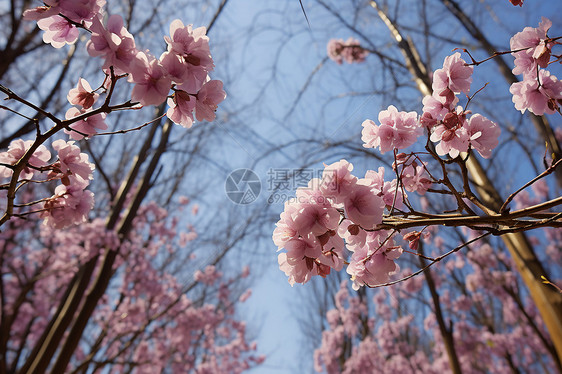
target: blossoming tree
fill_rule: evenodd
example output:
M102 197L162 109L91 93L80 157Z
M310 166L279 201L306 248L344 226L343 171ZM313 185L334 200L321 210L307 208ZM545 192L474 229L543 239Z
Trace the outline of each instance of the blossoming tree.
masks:
M23 119L26 123L2 141L8 149L0 154L1 198L2 216L0 220L1 276L0 372L36 373L49 372L121 372L144 373L160 371L240 372L264 360L254 354L257 346L248 342L244 322L235 317L236 304L247 299L250 293L241 291L240 280L248 276L247 268L226 275L218 269L218 262L232 244L228 243L204 268L177 269L177 261L192 262L197 256L189 246L197 235L181 215L183 207L172 214L157 203L148 201L171 141L170 133L176 124L189 129L196 121L213 121L217 107L226 97L221 80L211 80L209 74L214 68L205 27L195 28L178 20L172 22L164 42L167 50L158 57L140 47L128 28L136 4L129 4L129 18L125 20L118 14L107 15L105 0L82 1L45 1L42 6L26 9L22 18L17 14L20 6L30 7L28 3L11 2L12 27L7 38L1 73L8 77L0 86L5 99L0 109L4 118ZM69 54L51 94L57 96L69 62L79 48L97 64L98 78L75 77L75 86L65 94L68 104L57 103L52 111L46 109L52 98L36 104L37 91L20 92L14 76L20 68L17 62L34 49L34 38L39 35L55 49L69 48ZM99 135L133 137L134 132L144 133L127 174L123 165L108 166L117 157L92 152L89 143ZM110 117L124 119L122 113L146 112L156 107L156 116L141 125L112 129ZM34 133L33 139L24 140L17 137L29 132L29 123ZM92 183L96 169L107 184ZM179 204L188 205L188 199L181 198ZM129 147L120 147L124 157ZM29 29L35 20L38 28Z

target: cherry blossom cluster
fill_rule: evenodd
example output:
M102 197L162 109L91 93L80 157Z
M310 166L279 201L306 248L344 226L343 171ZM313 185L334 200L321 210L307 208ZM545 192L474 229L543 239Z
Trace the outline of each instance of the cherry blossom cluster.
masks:
M497 146L500 129L494 122L479 114L475 114L468 117L471 112L457 105L459 101L456 95L463 93L468 94L470 90L473 68L466 63L458 52L446 57L442 68L438 69L434 72L432 85L433 93L423 98L423 114L419 117L416 112L400 112L392 105L386 110L380 112L378 118L380 125L369 119L363 122L362 139L366 148L379 148L382 153L406 148L417 142L418 137L424 133L424 127L429 131L431 141L437 143L435 147L437 154L441 156L448 155L453 158L457 157L461 152L466 152L470 149L476 150L482 157L489 158L493 149Z
M382 223L383 210L401 205L402 193L397 188L397 181L384 181L384 167L377 172L369 170L361 180L352 174L353 165L344 160L325 166L322 179L312 179L306 188L297 188L297 203L287 202L273 235L273 240L280 250L284 248L288 251L280 253L278 257L280 268L289 278L289 284L305 283L314 275L326 276L333 269L337 271L342 270L344 263L348 264L347 271L351 276L355 290L361 286L378 284L389 280L389 276L397 271L398 267L394 262L402 253L402 249L394 244L393 233L385 230L374 230L377 224ZM352 253L347 263L345 249Z
M236 315L236 304L247 299L252 291L240 289L239 279L248 276L249 271L246 267L228 277L213 266L208 267L188 280L191 290L188 297L185 279L171 270L169 256L194 249L177 234L182 230L179 218L153 203L141 206L127 241L123 242L114 230L108 230L104 219L99 218L61 230L54 230L48 225L37 225L36 217L11 219L0 234L0 245L5 251L1 265L6 323L2 328L10 334L6 346L6 361L19 368L26 357L16 353L22 350L31 350L40 338L53 315L66 287L80 267L92 258L106 251L120 251L111 283L112 291L103 297L89 323L89 336L78 347L70 364L69 371L82 367L96 367L96 362L103 362L104 371L117 372L150 373L155 370L182 373L187 371L215 373L239 373L263 362L264 357L256 354L257 344L249 340L245 325Z
M337 63L341 65L344 61L349 64L355 63L359 63L364 62L369 52L361 46L359 41L351 37L345 41L342 39L332 39L328 42L327 47L327 53L328 57Z
M550 339L546 333L538 312L531 299L522 293L520 282L512 271L507 270L514 265L508 254L488 244L473 245L467 255L461 254L450 259L440 270L431 273L439 298L441 313L447 325L452 326L455 351L463 373L511 373L513 367L529 372L542 371L556 371L556 355L550 351ZM327 328L322 333L321 345L313 352L316 372L335 373L436 373L451 372L451 366L447 346L438 324L434 305L428 305L427 299L420 299L419 295L428 291L423 277L415 277L391 287L374 290L366 296L350 293L347 282L343 281L334 298L334 307L327 312L325 318ZM404 269L401 273L410 273L411 269Z
M214 68L205 27L194 28L190 25L185 26L180 20L173 21L170 27L170 36L164 36L167 49L158 59L147 51L137 49L134 38L125 27L121 15L106 16L103 8L107 2L103 0L85 0L81 1L51 0L45 1L43 6L24 11L24 18L37 21L39 28L43 30L43 40L56 48L75 43L78 38L80 28L87 29L89 37L86 46L89 55L103 59L102 69L107 77L99 88L93 89L88 81L81 77L76 86L69 91L67 99L74 106L67 110L64 121L59 121L58 130L63 130L73 140L80 140L107 129L106 116L114 108L124 109L163 104L166 100L169 107L166 113L170 120L187 128L191 127L195 118L199 121L214 121L217 107L226 97L221 81L210 79L209 74ZM0 177L11 178L15 167L22 159L27 164L17 178L18 182L27 183L40 173L44 176L43 181L61 180L62 184L56 188L54 196L44 200L42 212L46 223L58 228L85 221L93 204L93 194L85 189L92 178L93 166L74 142L54 141L52 145L58 155L58 159L49 165L51 154L43 144L45 138L36 144L32 141L15 140L0 156ZM124 77L133 85L131 101L112 107L110 101L116 82ZM106 93L106 100L96 108L100 89ZM33 154L26 154L33 147Z
M44 145L40 145L32 155L19 177L19 182L40 182L60 180L61 184L56 187L53 196L43 201L43 208L41 212L45 223L55 228L63 228L73 224L85 222L94 202L93 192L85 190L93 178L94 164L89 161L89 156L81 151L74 141L66 141L59 139L52 142L52 147L56 152L56 158L54 162L50 162L51 158L51 153ZM11 142L7 151L0 153L0 178L11 178L13 173L12 166L18 162L32 145L32 140L25 141L18 139Z
M137 49L134 38L124 26L122 16L115 14L108 17L106 25L102 22L105 15L102 9L106 1L98 0L81 2L63 1L50 1L44 6L29 10L24 13L25 18L38 20L39 27L45 31L43 40L57 48L77 42L79 27L89 30L91 34L86 46L89 56L102 58L104 62L102 68L109 77L111 66L116 76L127 75L130 83L134 84L132 92L132 100L144 106L161 104L168 98L169 109L166 114L174 122L188 128L192 126L195 117L200 121L211 121L215 119L215 112L219 103L226 98L221 81L210 79L208 75L215 67L209 49L208 38L204 27L194 28L190 25L185 26L180 20L173 21L170 27L170 35L164 38L167 44L167 51L157 58L148 52ZM89 109L95 100L94 93L87 82L81 78L78 89L83 95L90 93L89 97L80 110L73 108L66 115L67 119L82 114ZM99 113L88 128L106 129L104 122L105 114Z
M423 99L423 113L420 117L416 112L400 112L392 105L380 112L378 118L380 125L369 119L363 122L362 139L366 148L378 148L382 152L395 151L393 168L397 178L390 182L384 182L384 167L376 171L369 170L361 180L351 174L353 166L344 160L326 167L321 181L312 179L307 189L297 189L297 204L286 204L273 236L275 245L288 251L278 256L280 268L288 275L290 284L307 282L313 274L324 276L332 269L340 270L345 260L344 247L352 253L347 268L356 290L363 285L375 285L387 282L398 268L394 261L402 254L402 249L394 244L393 233L376 228L382 221L385 206L391 214L395 208L401 209L406 198L406 191L424 195L434 182L425 163L414 154L395 153L413 145L426 130L431 141L437 143L435 149L439 156L449 155L452 159L473 148L485 158L490 157L493 148L497 147L500 130L496 124L478 113L470 116L470 112L456 105L459 101L457 94L470 92L473 68L460 57L459 52L445 58L443 68L436 70L433 76L433 93ZM415 249L421 237L421 232L409 232L402 237Z
M553 23L549 19L543 17L537 28L526 27L510 39L510 48L515 59L512 73L518 75L523 75L523 80L512 84L509 91L514 95L512 99L516 109L523 113L527 110L537 115L552 114L560 110L562 102L562 82L546 68L551 64L561 59L552 53L552 48L560 43L557 39L549 38L547 34Z

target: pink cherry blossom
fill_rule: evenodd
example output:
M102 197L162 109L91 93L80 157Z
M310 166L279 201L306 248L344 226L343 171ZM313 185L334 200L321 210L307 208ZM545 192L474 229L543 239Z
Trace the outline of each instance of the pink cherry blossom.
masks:
M289 240L285 245L287 252L280 253L278 256L278 262L281 270L288 276L289 284L300 283L306 283L313 275L319 275L324 277L330 273L331 266L340 270L343 265L341 254L343 250L343 243L336 240L332 243L329 237L326 241L322 237L316 238L311 234L306 237L301 237Z
M74 44L78 38L79 34L79 30L66 19L58 15L53 15L49 17L40 19L37 23L39 28L45 31L43 34L43 41L48 44L50 44L55 48L61 48L66 44Z
M480 114L473 114L466 125L466 129L470 138L470 143L471 147L478 151L482 157L487 158L491 156L493 149L497 146L499 141L498 139L501 131L498 125Z
M64 175L77 175L87 181L93 179L93 172L95 168L94 164L89 162L89 155L80 152L80 148L76 146L74 141L66 141L59 139L52 143L53 148L57 151L58 157L58 164L57 166Z
M350 194L345 198L344 203L345 213L347 218L354 223L359 225L364 229L373 229L378 224L382 222L382 217L385 204L382 198L373 192L369 186L358 183Z
M350 37L346 42L342 39L332 39L328 42L327 47L327 53L328 57L337 63L341 65L343 61L345 61L350 64L355 63L359 63L364 62L369 53L369 52L360 46L360 42L355 39Z
M73 21L79 23L89 26L92 19L101 12L101 9L105 6L106 2L105 0L59 0L58 3L59 9L59 13L61 13Z
M168 118L175 123L180 125L186 128L190 128L193 123L193 112L195 108L196 102L196 98L181 90L176 90L174 93L172 98L168 98L167 103L169 107L166 114Z
M321 188L322 184L322 180L318 178L312 178L308 183L306 187L301 187L297 188L296 193L296 201L304 206L309 204L316 205L326 208L332 208L332 203L330 200L331 196L325 196Z
M273 233L273 239L274 243L278 246L278 250L281 250L289 240L294 239L298 237L298 233L299 227L294 221L296 214L298 211L298 207L293 204L286 202L285 205L285 210L281 213L280 217L281 219L276 223L276 227Z
M30 9L26 9L23 13L23 19L28 20L33 20L37 21L41 19L50 17L59 13L57 7L47 6L40 6Z
M174 83L178 85L182 84L189 79L193 80L194 79L189 77L190 73L190 68L188 64L183 60L183 58L173 52L166 51L161 55L159 60L162 65L166 70ZM206 72L204 78L202 73L200 74L200 78L196 84L186 84L184 90L190 90L189 93L193 94L197 92L200 87L207 77Z
M513 74L522 74L525 76L530 73L534 74L538 66L546 68L550 58L552 43L546 43L547 33L553 23L548 19L543 16L538 28L526 27L520 32L514 35L510 41L510 47L515 58Z
M287 259L290 264L294 266L296 264L302 262L300 261L308 262L307 258L314 260L322 255L322 248L319 243L313 235L309 235L306 237L301 237L294 239L289 240L285 245L285 249L287 250ZM306 266L312 267L312 265L308 265Z
M373 121L367 120L363 122L362 140L366 144L362 145L367 148L375 148L380 147L381 154L394 149L403 149L415 143L417 139L423 132L422 128L418 125L418 115L414 112L398 112L396 108L391 105L388 109L380 112L378 118L381 125L377 126Z
M466 116L463 111L462 108L458 107L456 112L450 112L445 117L442 124L436 126L433 131L430 138L431 141L435 142L439 141L435 148L438 155L444 155L448 154L453 158L457 157L461 152L465 152L468 150L470 137L465 126L466 120Z
M44 224L52 227L58 229L85 222L90 211L93 207L94 203L94 196L91 191L76 189L63 185L59 185L55 190L55 195L45 203L44 208L46 211L42 213L44 220Z
M309 263L313 263L313 261L303 261L293 264L289 263L287 253L283 252L278 255L278 263L281 271L283 271L288 278L289 282L292 287L295 283L299 283L303 284L309 281L312 276L318 274L314 270L314 266L310 270L307 264Z
M385 231L377 231L367 233L367 241L366 245L360 248L356 249L352 256L348 267L346 271L350 274L353 282L353 288L357 290L364 285L375 285L388 282L391 275L399 271L399 267L393 261L402 255L402 248L394 246L393 240L388 238L389 232Z
M410 192L416 192L421 195L424 195L427 190L431 187L432 183L429 175L424 165L419 165L416 163L411 163L403 168L400 174L402 183L405 189Z
M321 183L319 189L323 195L334 200L335 203L342 203L347 196L351 193L358 179L350 173L353 169L353 165L344 159L324 167Z
M339 212L333 207L325 207L315 204L307 204L303 206L299 206L300 209L294 211L292 217L293 219L292 224L299 229L296 231L302 236L306 236L310 233L315 236L319 236L325 233L329 230L335 230L337 227L339 222L340 216Z
M215 112L219 103L220 103L226 98L226 94L223 88L223 83L218 80L210 80L203 84L196 96L195 114L198 121L208 120L209 121L213 121L216 117Z
M427 95L422 99L423 107L423 113L420 119L420 123L427 128L430 129L437 124L438 121L442 121L447 113L453 111L455 107L459 100L456 96L450 103L444 96L434 95Z
M326 274L330 272L330 268L336 271L340 271L343 267L344 263L344 252L345 244L344 240L333 231L330 231L319 237L322 248L322 255L317 259L318 264L322 264L328 267L326 270L325 266L322 271Z
M15 164L22 158L29 148L33 145L34 141L32 140L23 141L22 139L16 139L11 142L7 151L0 153L0 163L11 165ZM34 168L39 168L46 165L52 156L45 146L40 145L29 159L27 164L34 167L32 168L28 166L24 167L19 176L20 179L31 179L36 171ZM7 167L0 165L0 177L8 178L12 176L13 170Z
M124 26L122 16L114 14L109 17L105 28L101 21L101 16L94 17L90 28L92 32L90 39L86 45L89 55L93 57L102 57L104 60L103 69L108 71L110 66L114 66L115 74L122 74L130 72L130 66L135 59L137 52L134 39Z
M204 271L197 270L194 274L194 279L195 281L203 283L207 285L212 285L218 281L222 276L222 272L218 271L214 265L209 265L205 267Z
M132 100L140 102L142 106L155 105L159 105L165 100L169 93L172 81L165 70L156 58L143 52L139 52L131 65L131 74L128 80L135 84L132 91Z
M470 87L472 80L473 66L467 66L466 62L462 59L460 53L457 52L452 55L446 57L444 61L443 68L435 71L433 77L432 90L433 88L434 93L440 96L449 96L450 92L457 94L461 92L467 93L470 91Z
M67 96L68 101L73 105L77 105L81 106L85 109L90 109L99 96L97 93L93 92L91 88L89 83L84 79L80 77L77 87L70 90Z
M538 77L530 74L522 81L514 83L510 86L510 91L513 95L512 101L514 102L516 109L524 113L527 109L536 115L551 114L555 113L560 106L559 101L562 100L562 81L559 81L556 76L552 75L549 71L541 69L538 73Z
M205 27L200 27L193 30L192 25L184 26L181 20L177 19L170 24L170 37L165 36L165 40L168 45L168 51L178 56L187 73L183 76L180 88L190 93L194 93L198 91L206 80L208 73L214 69L214 64L211 56ZM177 63L171 59L171 56L163 55L165 60L170 60L165 63Z
M69 135L71 139L76 140L80 140L85 136L81 134L85 134L88 136L96 134L98 130L104 130L108 128L107 124L104 121L106 117L106 113L99 113L86 118L73 123L69 127L75 131L65 129L64 132ZM66 112L65 117L68 120L83 114L87 113L87 111L81 111L73 107Z
M238 301L243 302L247 301L252 294L252 290L250 289L249 289L245 291L245 292L241 294L238 300Z
M403 197L402 190L397 188L397 180L395 179L391 181L384 181L384 177L385 171L384 167L379 167L378 172L369 169L365 174L365 178L359 180L358 184L365 184L371 187L371 188L376 195L381 197L384 203L389 209L393 206L397 208L403 207Z

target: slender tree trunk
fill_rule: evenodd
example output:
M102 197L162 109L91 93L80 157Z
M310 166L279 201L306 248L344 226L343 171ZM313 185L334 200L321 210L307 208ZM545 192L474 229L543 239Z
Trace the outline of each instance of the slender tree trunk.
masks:
M510 233L501 236L516 265L517 270L528 288L531 296L549 332L554 345L551 352L560 372L562 372L562 294L542 283L540 277L546 273L524 233ZM384 11L379 8L376 1L371 0L370 5L377 10L379 16L385 23L398 44L407 62L408 68L423 95L431 95L431 87L425 66L422 62L413 43L403 37L395 25L388 17ZM469 157L466 164L481 200L488 208L488 213L498 213L503 201L500 195L478 161L475 157Z
M449 327L447 327L442 311L439 297L434 280L433 279L430 268L425 268L424 274L432 299L436 318L449 360L450 367L453 374L462 374L460 363L456 351L453 334L453 324L451 320L449 322ZM426 261L422 256L419 257L422 268L426 267ZM423 254L423 244L420 242L420 253Z

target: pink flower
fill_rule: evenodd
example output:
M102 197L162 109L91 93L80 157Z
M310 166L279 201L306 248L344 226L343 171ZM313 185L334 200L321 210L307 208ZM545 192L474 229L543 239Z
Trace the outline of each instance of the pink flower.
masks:
M349 220L367 230L372 229L378 224L382 222L382 217L385 204L382 198L374 193L368 185L356 184L350 194L345 198L344 203L345 212L346 216Z
M94 17L90 28L92 32L91 37L86 45L89 55L93 57L99 56L105 59L103 69L107 71L111 65L115 70L115 74L122 74L130 72L130 66L134 60L137 53L134 38L123 25L123 20L121 16L117 15L111 15L107 22L107 27L104 27L100 19L100 16Z
M412 163L404 167L400 175L402 183L407 191L412 192L416 192L421 195L424 195L427 190L431 187L432 183L429 175L427 171L423 165L417 165L416 163Z
M190 128L193 123L193 112L195 108L196 102L196 98L181 90L176 90L174 93L172 98L168 98L167 103L170 108L168 110L166 114L170 120L186 128Z
M172 81L165 70L157 59L152 56L148 55L143 52L139 52L131 66L131 74L129 78L130 82L135 83L132 93L132 100L140 102L142 106L153 105L159 105L165 100L170 90Z
M106 113L99 113L86 118L73 123L69 127L75 131L65 129L64 132L69 135L71 139L76 140L80 140L85 136L81 134L88 136L96 134L98 129L100 130L104 130L108 128L107 124L104 121L106 117ZM68 110L65 115L65 119L69 120L80 115L87 113L87 111L81 111L73 107Z
M360 247L364 246L366 242L367 238L367 232L358 225L354 223L348 219L344 219L340 224L337 233L341 237L345 240L346 246L349 251L353 252Z
M501 131L498 125L480 114L476 114L471 117L466 126L467 131L470 138L470 145L479 152L482 157L487 158L491 156L493 150L498 144L498 139Z
M180 19L175 19L170 26L170 37L166 36L164 38L168 46L168 52L172 52L179 57L186 70L186 74L182 78L182 85L180 88L190 93L194 93L198 91L206 80L208 73L214 69L214 64L211 56L205 27L200 27L193 30L192 25L184 26ZM167 57L166 60L171 57Z
M550 58L552 43L545 44L547 33L553 23L548 19L543 16L538 28L526 27L520 32L514 35L510 41L510 47L515 58L515 66L512 72L517 75L520 74L526 75L535 72L537 65L543 68L547 67Z
M244 302L248 300L252 293L252 291L253 290L249 289L245 291L245 292L241 294L238 300L240 302Z
M340 216L339 212L333 207L324 207L314 204L307 204L293 213L292 216L292 224L297 228L297 232L302 236L306 236L310 233L316 236L319 236L325 233L329 230L335 230L337 227L339 222Z
M359 181L360 184L366 184L374 191L376 195L382 197L384 203L389 209L393 206L400 209L403 205L403 195L401 189L396 190L397 184L396 179L390 181L384 181L384 167L379 167L378 172L369 169L365 174L365 178Z
M353 289L358 290L361 286L366 285L372 286L390 281L390 275L399 271L399 267L394 262L402 253L402 248L394 246L392 238L387 240L388 232L384 231L368 232L367 244L354 252L346 270L351 276L352 284Z
M44 6L40 6L35 8L25 10L23 13L23 19L28 20L33 20L37 21L41 19L53 16L58 14L58 8L56 7Z
M323 252L321 256L317 259L317 264L322 264L328 267L328 269L324 268L320 271L326 272L327 269L328 273L330 268L339 271L343 268L344 262L344 252L345 244L343 238L337 235L335 231L329 231L323 235L318 238L321 243ZM319 273L320 276L324 275Z
M75 189L69 186L59 185L55 190L55 194L50 200L45 203L44 208L47 210L41 214L44 219L44 224L52 227L58 229L85 222L90 211L93 207L94 203L94 196L92 192L79 189Z
M80 77L77 87L70 90L67 96L68 101L73 105L77 105L81 106L85 109L90 109L99 96L98 94L93 92L88 82L84 79Z
M423 113L420 119L420 124L424 126L429 129L436 125L438 121L442 121L447 113L453 111L455 107L459 100L456 95L452 101L447 101L446 97L437 95L427 95L422 99L423 107Z
M22 139L16 139L11 142L7 151L0 153L0 163L11 165L16 164L24 155L29 148L33 145L34 141L32 140L23 141ZM28 165L38 168L46 165L52 156L45 146L40 145L35 151L28 161ZM31 179L36 171L34 168L26 166L21 172L19 176L20 179ZM0 177L6 178L11 177L13 173L12 169L0 165Z
M58 0L59 13L61 13L73 21L78 23L82 23L88 26L90 22L101 10L106 3L105 0Z
M328 42L327 47L327 56L338 64L342 64L344 60L350 64L355 63L359 63L364 62L369 53L369 52L360 46L360 42L355 39L350 37L346 42L342 39L332 39Z
M319 243L313 235L310 235L306 237L301 237L294 239L290 240L285 244L285 248L287 251L287 257L288 261L292 266L302 261L306 261L305 258L316 259L322 255L322 248Z
M226 94L223 88L223 83L219 80L212 80L203 84L196 96L197 99L195 107L196 120L201 121L205 120L212 121L216 118L215 112L219 103L220 103L226 98Z
M329 267L318 262L317 259L322 256L322 248L314 236L311 235L305 238L301 237L289 240L285 245L287 252L278 254L278 261L280 268L289 278L289 282L292 286L295 283L305 283L314 275L326 275L329 271Z
M295 283L301 283L303 284L309 281L312 276L318 274L314 270L314 261L312 260L298 262L294 264L289 263L288 257L287 253L282 252L278 256L278 262L280 270L284 272L287 277L288 275L288 281L292 287ZM312 264L312 268L309 268L308 264Z
M457 157L462 152L466 152L468 149L470 136L464 126L466 122L466 117L461 107L458 107L457 112L450 112L445 117L442 124L436 126L431 135L430 140L434 142L441 141L435 148L437 153L442 156L448 154L453 158Z
M415 143L418 137L422 134L423 130L418 124L418 117L416 112L398 112L396 108L391 105L388 109L380 112L378 118L381 125L377 126L373 121L367 120L363 122L362 139L366 148L373 148L380 147L381 154L394 149L403 149Z
M39 20L54 15L61 14L73 21L79 24L83 24L85 27L89 27L91 19L98 14L106 3L106 0L46 0L42 2L46 5L44 6L40 6L33 9L29 9L24 12L24 18L30 20Z
M353 169L353 165L345 160L341 160L330 165L326 165L322 177L321 184L319 188L320 192L326 197L333 199L335 203L341 203L352 191L358 179L350 173Z
M285 204L285 209L280 216L280 220L276 223L276 227L273 233L273 239L274 243L278 246L278 250L281 250L289 240L294 239L298 237L298 231L299 227L294 221L299 208L294 205L287 202Z
M222 276L222 272L218 271L214 265L210 265L206 266L203 272L199 270L198 270L194 273L194 277L195 281L205 283L203 284L211 285L215 283Z
M443 96L449 96L451 92L456 94L462 92L467 93L470 91L470 87L472 80L473 66L466 66L466 62L460 57L460 53L458 52L446 57L442 69L435 70L432 87L436 95ZM452 101L452 97L451 99L447 101Z
M532 74L528 74L523 81L514 83L510 86L510 91L513 95L512 101L514 102L516 109L524 113L527 109L536 115L553 114L559 106L559 102L562 98L562 81L559 81L556 76L551 75L549 71L541 69L538 73L538 77L533 77Z
M74 44L78 38L79 32L77 28L66 19L58 15L51 15L53 16L41 19L37 22L39 28L45 31L43 34L43 41L48 44L50 43L54 48L60 48L67 44Z
M178 85L182 84L189 79L194 80L194 78L189 76L190 67L180 56L172 52L164 52L160 57L160 63L166 70L174 83ZM207 73L198 75L197 83L187 84L185 86L185 90L191 89L188 93L195 94L207 77Z
M87 154L80 152L80 148L74 144L74 141L66 141L59 139L52 143L53 148L57 151L59 160L58 167L63 174L68 175L77 175L87 181L93 179L93 172L95 168L94 164L89 162L89 158Z

